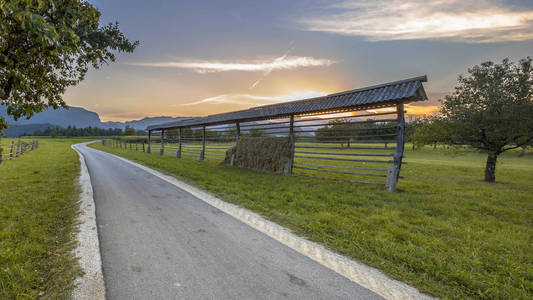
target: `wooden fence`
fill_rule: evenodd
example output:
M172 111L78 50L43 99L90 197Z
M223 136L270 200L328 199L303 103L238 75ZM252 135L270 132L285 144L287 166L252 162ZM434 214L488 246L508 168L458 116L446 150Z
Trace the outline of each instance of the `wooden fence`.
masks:
M27 152L37 149L39 145L38 140L34 140L29 142L19 140L15 143L12 139L11 143L2 144L0 140L0 164L5 160L11 160L20 156Z
M102 145L107 146L109 146L122 149L134 151L139 151L146 152L147 147L148 147L146 143L142 142L143 143L135 142L118 140L110 139L104 139L106 140L102 140Z

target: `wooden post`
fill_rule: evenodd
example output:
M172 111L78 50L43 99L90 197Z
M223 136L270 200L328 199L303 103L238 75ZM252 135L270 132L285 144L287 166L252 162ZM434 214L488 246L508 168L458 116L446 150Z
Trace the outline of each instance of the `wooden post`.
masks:
M9 160L10 158L10 160L13 159L14 142L13 140L11 143L10 156Z
M181 158L182 146L182 128L178 128L178 149L176 153L176 157L179 158Z
M135 151L138 151L138 145L139 144L135 143Z
M238 122L236 122L236 137L235 135L236 140L236 144L237 144L240 137L240 123ZM235 164L235 153L232 153L231 159L230 162L230 166L234 166Z
M160 155L163 155L164 153L164 129L162 129L161 132L161 140Z
M396 188L400 173L402 162L403 155L404 151L405 131L405 124L404 107L403 103L397 104L397 123L398 131L397 140L396 151L394 155L393 166L388 169L386 185L388 190L392 192L396 191Z
M202 129L202 152L201 150L199 160L201 161L205 159L206 140L206 129L205 124Z
M291 115L290 118L289 136L290 148L290 156L288 161L286 165L285 164L284 173L285 175L289 175L292 174L293 170L294 157L295 151L295 145L294 124L294 115Z
M145 152L145 144L143 140L142 147L142 151Z
M151 130L149 130L148 133L148 142L147 151L145 152L150 153L151 153Z

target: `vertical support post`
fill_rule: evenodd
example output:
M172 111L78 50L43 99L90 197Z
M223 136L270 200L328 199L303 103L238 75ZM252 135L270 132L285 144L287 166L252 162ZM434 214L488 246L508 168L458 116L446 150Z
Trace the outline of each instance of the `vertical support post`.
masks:
M290 118L289 132L289 136L290 150L289 159L286 165L285 164L284 173L286 175L288 175L292 174L293 170L294 157L295 151L295 145L294 124L294 115L291 115Z
M20 154L20 149L21 143L19 138L19 142L18 140L17 145L16 156L17 158Z
M238 122L236 122L236 137L235 135L236 140L236 144L238 143L240 136L240 123ZM230 164L230 166L234 166L235 164L235 157L236 153L234 152L231 157Z
M181 158L182 146L182 128L178 128L178 149L176 153L176 157L179 158Z
M396 188L400 173L402 162L403 155L404 151L405 133L405 124L404 107L403 103L399 103L401 104L397 104L397 125L398 129L397 134L397 138L396 151L394 155L393 166L388 169L386 186L388 190L392 192L396 191Z
M148 133L148 140L147 153L151 153L151 130L149 130Z
M11 142L10 157L10 161L13 157L14 143L14 141Z
M201 161L205 159L206 140L206 129L205 124L202 129L202 150L200 154L199 160Z
M142 151L145 152L145 144L143 140L142 145Z
M161 131L161 140L160 155L163 155L164 153L164 134L165 132L163 128Z

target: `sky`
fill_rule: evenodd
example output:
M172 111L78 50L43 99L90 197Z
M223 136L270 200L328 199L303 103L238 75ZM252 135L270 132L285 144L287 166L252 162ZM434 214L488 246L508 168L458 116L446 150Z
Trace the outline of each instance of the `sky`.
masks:
M98 113L104 121L121 121L153 116L202 116L286 101L313 97L423 75L428 75L428 82L423 84L430 100L407 107L408 114L426 114L436 109L440 99L453 91L458 75L467 73L468 68L488 60L499 62L507 56L515 61L533 55L533 1L465 0L439 0L433 1L411 0L306 0L240 1L112 0L90 0L101 11L102 24L116 20L128 38L141 41L134 53L118 54L116 62L91 71L80 85L68 89L64 96L68 105L79 106Z

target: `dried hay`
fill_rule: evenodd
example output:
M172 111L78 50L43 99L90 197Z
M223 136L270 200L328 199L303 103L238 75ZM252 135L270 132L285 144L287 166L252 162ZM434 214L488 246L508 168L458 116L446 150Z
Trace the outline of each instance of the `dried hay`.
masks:
M290 158L290 154L291 148L290 143L290 139L286 137L241 137L235 146L228 150L223 164L231 164L232 155L234 155L234 166L244 168L248 168L263 171L278 173L283 173L284 169Z

